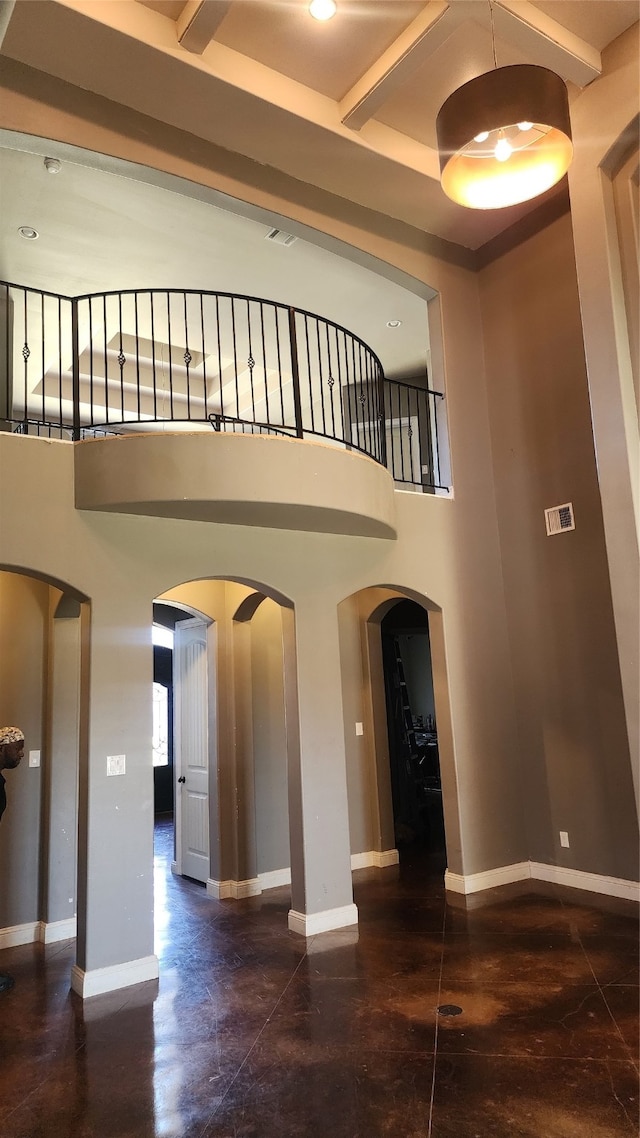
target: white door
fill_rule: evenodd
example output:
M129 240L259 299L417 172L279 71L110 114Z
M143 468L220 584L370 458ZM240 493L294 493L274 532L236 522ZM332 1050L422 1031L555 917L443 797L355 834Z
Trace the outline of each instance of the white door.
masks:
M175 628L174 649L174 763L176 783L175 792L176 872L206 883L209 877L209 780L208 713L207 625L202 620L194 619L178 623Z

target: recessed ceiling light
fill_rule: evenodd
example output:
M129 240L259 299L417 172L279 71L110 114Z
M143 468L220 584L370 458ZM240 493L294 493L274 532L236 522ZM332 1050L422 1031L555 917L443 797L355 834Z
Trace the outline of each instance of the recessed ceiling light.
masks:
M386 327L394 329L399 327L402 325L402 321L398 319L395 319L388 321Z
M27 226L21 226L18 230L19 235L24 238L28 240L34 240L39 237L39 233L34 228Z
M313 18L319 21L326 21L332 18L336 14L337 6L335 0L311 0L309 7L309 11Z

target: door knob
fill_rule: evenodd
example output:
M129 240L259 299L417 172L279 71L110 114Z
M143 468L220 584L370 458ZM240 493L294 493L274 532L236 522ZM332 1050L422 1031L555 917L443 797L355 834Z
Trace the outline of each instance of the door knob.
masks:
M177 783L185 783L186 781L186 777L184 776L180 776L177 781L179 782Z

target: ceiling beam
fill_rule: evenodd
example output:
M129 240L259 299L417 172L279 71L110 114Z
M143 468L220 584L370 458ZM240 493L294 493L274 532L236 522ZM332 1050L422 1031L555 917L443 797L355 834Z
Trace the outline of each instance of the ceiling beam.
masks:
M425 7L343 98L338 106L342 123L353 130L359 130L399 86L444 43L466 15L468 5L458 0L454 5L442 0L430 0Z
M178 39L182 47L195 54L202 54L215 34L230 7L230 0L188 0L176 23Z
M559 73L566 81L570 81L582 88L586 86L601 74L602 66L600 53L595 48L544 13L528 0L494 0L493 7L495 29L497 35L541 65Z

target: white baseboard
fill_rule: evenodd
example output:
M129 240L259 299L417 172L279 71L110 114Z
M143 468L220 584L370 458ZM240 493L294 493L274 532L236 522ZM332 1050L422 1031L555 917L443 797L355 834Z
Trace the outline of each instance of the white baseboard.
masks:
M288 867L281 869L258 874L258 878L263 890L291 885L291 869Z
M502 885L529 879L552 882L572 888L579 889L604 895L625 898L636 901L640 901L640 886L638 882L601 875L554 865L526 861L466 876L452 873L448 869L445 874L445 889L462 894L470 894Z
M38 933L37 940L46 944L75 938L77 934L77 919L75 916L54 922L39 922Z
M262 894L262 886L259 878L254 878L241 881L230 881L231 891L230 896L236 899Z
M281 869L259 873L257 878L244 881L227 880L219 881L208 879L206 889L208 895L218 899L238 898L257 895L267 890L291 885L291 870L289 866ZM351 870L372 867L382 868L399 863L399 854L397 848L383 851L367 851L351 855Z
M633 881L571 869L560 866L531 862L531 878L551 882L578 889L631 900L636 902L640 902L640 883Z
M26 944L33 943L38 940L38 933L40 922L36 921L0 929L0 949L19 946Z
M290 909L288 916L288 926L290 930L306 937L313 936L320 933L358 924L358 910L355 904L348 905L312 914L303 914Z
M97 995L157 979L159 975L159 966L158 959L155 954L139 959L103 968L85 971L74 965L71 972L71 988L84 999Z
M455 874L448 870L445 873L445 889L462 894L469 894L510 883L525 880L531 878L530 863L528 861L513 864L474 874L466 875Z
M206 893L213 898L218 900L225 899L232 897L232 888L235 883L230 880L222 881L217 881L213 879L208 879L206 883Z
M380 868L399 863L399 854L397 849L390 849L383 851L365 851L351 855L351 869L355 870L363 868L374 867Z

